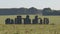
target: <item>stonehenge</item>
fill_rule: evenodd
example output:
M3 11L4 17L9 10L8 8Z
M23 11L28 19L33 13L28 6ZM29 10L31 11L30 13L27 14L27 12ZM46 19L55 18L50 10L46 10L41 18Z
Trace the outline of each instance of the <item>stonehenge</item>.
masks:
M26 18L22 18L22 16L17 16L17 18L13 19L15 20L8 18L5 20L5 24L49 24L49 20L50 19L46 18L41 19L43 18L38 18L37 14L34 18L35 19L30 19L30 16L28 15L26 15ZM22 21L23 19L23 23Z

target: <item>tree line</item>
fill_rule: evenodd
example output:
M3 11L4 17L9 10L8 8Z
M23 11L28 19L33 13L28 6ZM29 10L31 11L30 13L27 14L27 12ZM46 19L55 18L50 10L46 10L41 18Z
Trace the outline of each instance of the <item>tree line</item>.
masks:
M29 8L25 8L23 7L21 8L15 8L7 9L9 8L4 9L0 9L0 15L20 15L18 14L22 15L21 14L25 15L30 14L35 14L44 15L48 15L46 16L51 15L60 15L60 10L52 10L51 8L47 8L39 9L33 7Z

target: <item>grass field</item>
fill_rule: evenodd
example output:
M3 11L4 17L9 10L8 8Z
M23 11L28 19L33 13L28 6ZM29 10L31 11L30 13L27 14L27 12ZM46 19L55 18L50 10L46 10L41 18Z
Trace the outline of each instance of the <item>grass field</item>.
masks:
M60 25L46 25L34 24L35 25L31 24L27 25L26 23L26 25L22 24L20 25L0 25L0 34L60 34Z
M43 25L39 24L25 24L27 25L22 24L18 25L17 24L9 25L11 24L6 25L5 22L6 17L7 18L11 18L12 19L16 18L17 15L1 15L0 18L0 34L60 34L60 16L42 16L38 15L38 17L43 19L44 17L49 18L49 22L50 22L48 25L44 24L46 25L42 24ZM36 15L30 15L30 18L33 19L34 19L34 16ZM22 15L23 18L27 17L25 16L27 15ZM52 24L53 22L54 24L55 25Z

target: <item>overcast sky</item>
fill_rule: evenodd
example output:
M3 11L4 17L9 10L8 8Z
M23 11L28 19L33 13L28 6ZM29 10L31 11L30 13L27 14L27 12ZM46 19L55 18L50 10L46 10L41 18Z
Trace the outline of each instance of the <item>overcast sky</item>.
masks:
M17 8L24 7L28 8L33 7L40 9L42 9L46 7L49 7L53 9L60 10L60 0L0 0L0 8Z

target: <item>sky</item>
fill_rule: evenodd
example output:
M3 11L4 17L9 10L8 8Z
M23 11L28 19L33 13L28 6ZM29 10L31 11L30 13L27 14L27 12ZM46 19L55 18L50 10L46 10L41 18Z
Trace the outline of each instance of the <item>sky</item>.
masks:
M19 8L23 7L27 8L34 7L38 9L48 8L48 7L52 9L59 10L60 10L60 0L0 0L0 8Z

